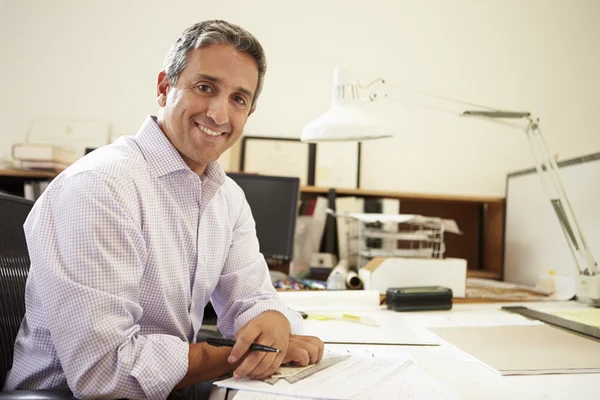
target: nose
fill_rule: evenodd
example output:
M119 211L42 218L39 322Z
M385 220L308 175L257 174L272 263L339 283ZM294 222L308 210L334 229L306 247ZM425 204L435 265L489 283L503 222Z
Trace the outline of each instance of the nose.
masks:
M220 125L226 124L229 122L228 113L228 98L225 96L216 96L211 99L206 115L213 120L215 124Z

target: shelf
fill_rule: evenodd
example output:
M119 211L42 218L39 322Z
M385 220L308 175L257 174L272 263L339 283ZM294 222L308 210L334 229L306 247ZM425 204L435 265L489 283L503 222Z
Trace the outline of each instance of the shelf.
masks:
M494 279L499 280L501 279L501 275L499 272L482 270L467 270L467 277L473 278L477 278Z
M446 195L440 194L427 194L403 192L384 191L357 189L334 189L337 195L343 195L383 197L416 200L447 201L458 202L481 203L503 203L505 198L471 196ZM329 188L310 186L301 186L301 192L306 193L321 194L326 195L330 189Z
M0 177L20 177L36 179L51 179L56 177L59 172L49 171L22 170L20 169L0 169Z

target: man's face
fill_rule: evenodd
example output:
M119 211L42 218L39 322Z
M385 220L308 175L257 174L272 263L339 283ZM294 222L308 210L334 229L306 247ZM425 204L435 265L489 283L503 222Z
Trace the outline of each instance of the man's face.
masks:
M247 119L252 110L252 101L258 82L258 66L250 55L227 45L213 45L191 50L188 55L186 66L180 74L175 85L171 85L164 70L159 74L157 87L158 103L163 109L158 118L159 125L190 168L200 175L209 163L217 160L220 155L234 144L241 136Z

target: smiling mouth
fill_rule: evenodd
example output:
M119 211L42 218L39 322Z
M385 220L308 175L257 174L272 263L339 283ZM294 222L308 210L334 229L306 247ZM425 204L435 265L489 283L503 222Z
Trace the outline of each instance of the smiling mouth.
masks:
M194 124L203 132L209 136L216 137L223 135L226 132L220 132L212 130L201 125L197 123Z

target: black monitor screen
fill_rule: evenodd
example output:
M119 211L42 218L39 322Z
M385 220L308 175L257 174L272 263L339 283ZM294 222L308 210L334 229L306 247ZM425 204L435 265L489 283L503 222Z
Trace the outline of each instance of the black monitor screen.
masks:
M299 188L299 179L297 178L245 174L227 173L243 190L252 212L256 225L257 234L260 245L260 250L266 259L285 261L290 261L292 257Z

